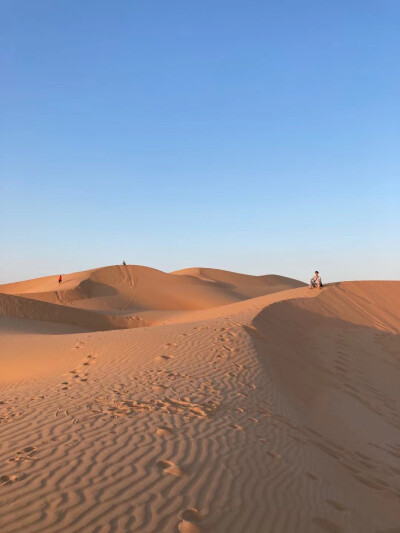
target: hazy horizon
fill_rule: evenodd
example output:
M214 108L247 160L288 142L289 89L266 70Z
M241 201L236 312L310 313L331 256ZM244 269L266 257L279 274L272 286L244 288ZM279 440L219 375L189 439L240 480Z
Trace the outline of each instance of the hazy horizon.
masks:
M399 279L400 249L400 110L398 99L400 88L400 3L392 1L337 2L333 4L286 2L204 1L199 6L178 1L122 3L89 0L83 4L21 1L2 3L3 32L1 62L5 83L0 87L2 122L0 133L0 283L99 267L122 260L167 271L202 266L259 275L271 273L308 280L317 267L326 282L359 279Z
M299 280L307 283L314 273L313 269L302 275L293 274L289 272L275 271L258 272L255 270L254 272L234 270L210 265L187 265L170 270L164 270L155 266L130 263L126 261L127 266L141 266L155 269L163 272L170 273L191 268L198 268L224 270L237 273L257 276L268 275L279 275ZM34 279L49 277L54 276L56 284L59 274L64 275L71 274L75 272L81 272L121 265L121 263L120 263L97 266L86 267L72 271L58 271L54 273L47 273L43 272L31 278L21 278L5 281L1 281L0 284L5 284L17 282L28 281ZM322 271L319 271L322 278L325 284L346 281L395 281L398 279L382 278L355 278L331 279L325 275Z

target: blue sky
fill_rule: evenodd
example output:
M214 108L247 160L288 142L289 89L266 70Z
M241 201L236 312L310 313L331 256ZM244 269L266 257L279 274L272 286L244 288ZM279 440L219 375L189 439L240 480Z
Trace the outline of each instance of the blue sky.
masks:
M221 0L119 1L3 0L1 4L0 167L0 283L97 267L126 261L168 271L191 266L208 266L256 274L277 273L307 280L317 267L326 281L349 279L399 279L400 251L400 3L396 0L375 1Z

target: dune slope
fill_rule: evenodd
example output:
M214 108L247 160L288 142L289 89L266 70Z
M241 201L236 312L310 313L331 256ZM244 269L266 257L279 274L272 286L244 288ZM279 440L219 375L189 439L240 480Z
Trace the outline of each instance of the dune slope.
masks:
M303 282L280 276L253 276L212 269L190 269L169 274L148 267L127 265L106 267L87 271L64 275L62 284L58 284L58 276L53 276L3 285L0 285L0 293L12 294L63 305L88 308L95 310L188 310L208 308L288 289L304 286ZM194 275L199 270L205 275Z
M394 532L400 523L400 389L400 282L357 282L332 285L320 291L299 287L231 302L207 310L192 302L180 322L148 327L92 332L55 330L53 325L35 334L31 320L4 317L0 385L0 529L5 532L100 532L104 531L253 533L264 532ZM168 274L183 281L201 276L201 283L229 285L230 294L238 290L239 282L217 271ZM252 281L242 281L241 291L249 290ZM153 297L141 295L142 306ZM30 329L23 334L23 324L31 323Z

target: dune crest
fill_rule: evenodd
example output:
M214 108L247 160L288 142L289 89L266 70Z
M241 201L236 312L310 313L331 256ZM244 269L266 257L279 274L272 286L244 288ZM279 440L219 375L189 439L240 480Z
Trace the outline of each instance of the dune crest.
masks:
M195 276L175 273L169 274L147 267L126 265L100 268L63 276L63 282L58 284L58 275L4 285L0 285L0 315L59 322L82 326L92 330L121 329L153 324L166 319L173 313L211 308L293 288L304 286L303 282L278 276L252 276L208 269L217 279L204 280ZM41 304L34 304L26 299L42 302ZM75 309L85 310L79 314ZM64 308L58 310L55 305Z
M120 266L67 275L61 288L53 277L0 286L0 432L0 527L2 532L117 531L152 533L186 531L247 533L382 532L395 531L400 521L400 412L400 282L344 282L311 291L300 282L277 276L249 276L212 269L188 269L169 274L143 267Z

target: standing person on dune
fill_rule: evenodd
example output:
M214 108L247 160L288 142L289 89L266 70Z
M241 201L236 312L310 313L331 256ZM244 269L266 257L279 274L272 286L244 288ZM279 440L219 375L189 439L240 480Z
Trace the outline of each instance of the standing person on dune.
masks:
M309 286L310 289L318 287L320 289L321 289L323 285L322 283L321 276L320 276L318 271L315 271L315 273L313 277L311 278Z
M60 285L62 282L62 275L59 275L58 282Z

